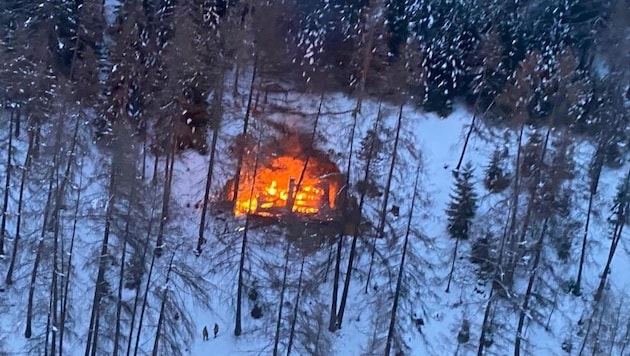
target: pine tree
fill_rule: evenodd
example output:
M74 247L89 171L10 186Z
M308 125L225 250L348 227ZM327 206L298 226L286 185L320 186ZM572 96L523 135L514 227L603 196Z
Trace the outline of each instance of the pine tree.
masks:
M456 172L455 177L456 181L454 191L451 195L451 201L446 211L448 218L448 230L451 237L459 239L467 239L469 236L469 229L477 207L477 195L473 188L471 180L473 176L473 170L472 165L468 164L464 167L462 172Z
M509 184L509 179L506 173L505 173L501 164L501 151L495 151L491 160L485 171L485 175L484 182L485 187L492 192L498 193L506 189Z

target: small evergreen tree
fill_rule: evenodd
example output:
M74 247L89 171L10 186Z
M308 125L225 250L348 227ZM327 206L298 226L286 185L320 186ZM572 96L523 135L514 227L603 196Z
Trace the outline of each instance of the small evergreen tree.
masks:
M484 185L489 191L497 193L502 191L508 187L509 183L509 179L502 166L501 161L501 151L496 150L493 155L492 159L486 169L485 174Z
M459 239L467 239L472 218L474 217L477 206L477 195L473 188L471 180L473 176L473 169L469 162L461 172L456 172L455 177L456 181L454 191L451 195L451 201L446 211L448 218L448 230L451 237Z

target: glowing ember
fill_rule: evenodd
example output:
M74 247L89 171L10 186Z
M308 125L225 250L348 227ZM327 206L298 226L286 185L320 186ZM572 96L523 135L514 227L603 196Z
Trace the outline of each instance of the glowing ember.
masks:
M248 213L263 216L278 216L288 211L299 214L313 215L336 208L337 193L340 185L338 179L323 178L327 175L338 173L337 169L330 161L322 162L314 157L306 160L285 156L273 158L268 164L260 165L256 170L254 162L244 162L240 177L237 197L234 207L234 213L237 217ZM228 186L228 198L232 200L234 191L233 180Z

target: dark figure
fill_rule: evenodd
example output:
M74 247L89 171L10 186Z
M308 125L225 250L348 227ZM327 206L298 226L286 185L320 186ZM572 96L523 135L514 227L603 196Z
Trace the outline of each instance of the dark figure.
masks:
M203 339L203 341L205 341L209 340L209 334L206 326L205 325L202 331Z
M218 334L219 330L219 327L217 323L215 323L214 326L214 338L216 338Z

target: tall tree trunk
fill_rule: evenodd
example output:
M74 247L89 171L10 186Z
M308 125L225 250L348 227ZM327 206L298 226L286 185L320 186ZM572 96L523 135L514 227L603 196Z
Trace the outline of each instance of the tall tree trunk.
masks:
M363 208L366 194L364 190L360 195L358 210L358 220L354 231L344 283L339 309L337 316L337 328L340 329L342 324L344 314L348 295L355 255L356 255L356 247L359 235L360 235L360 226ZM374 142L377 138L373 138L370 144L364 175L364 182L368 182L371 165L374 153ZM381 107L379 104L379 110L377 114L376 123L377 133L381 118Z
M249 121L251 113L251 107L254 93L254 89L257 71L257 61L258 59L256 54L255 58L252 76L249 93L247 106L245 115L244 120L242 134L242 138L245 139L248 132ZM234 190L232 200L235 204L237 202L240 180L240 177L242 169L244 152L241 152L238 157L236 174L234 180Z
M3 257L5 255L4 248L4 242L6 230L6 224L8 213L8 206L11 184L12 162L12 145L13 115L13 111L11 111L9 128L8 135L7 160L6 166L5 187L3 200L2 215L0 226L0 257Z
M156 149L153 165L153 171L151 183L155 186L158 184L158 175L159 157L160 155L158 151Z
M51 275L50 296L51 300L50 307L51 331L50 329L51 337L51 355L55 355L58 325L58 277L57 277L60 272L58 270L59 246L60 212L60 208L58 205L53 212L54 218L55 216L53 238L53 251ZM58 195L63 195L63 192L57 190L58 200L61 200Z
M287 356L290 356L292 350L295 331L299 309L300 297L301 296L302 280L303 275L305 258L303 256L301 263L299 276L298 280L296 298L294 304L293 314L287 348Z
M34 136L29 134L29 142L25 160L24 162L20 184L18 201L18 205L16 226L15 235L13 243L13 249L5 281L7 285L13 285L13 273L15 268L16 258L18 251L19 242L21 237L21 231L22 214L24 199L24 191L31 164L34 145Z
M106 210L104 231L99 258L99 264L96 281L87 340L86 345L85 356L95 355L97 346L100 318L101 301L105 293L106 282L105 279L105 269L107 268L109 255L108 249L114 201L114 194L117 182L115 178L118 173L116 167L112 164L110 175L109 194Z
M338 240L337 245L335 269L333 280L333 286L329 327L329 331L333 332L338 330L337 305L338 294L341 263L341 255L343 247L343 226L337 238ZM346 174L345 185L344 189L348 190L350 185L354 142L357 122L357 110L353 114L353 122L350 135L349 144L349 155ZM344 199L342 210L342 214L348 214L348 199Z
M542 149L540 157L537 164L538 164L533 173L533 181L529 189L529 199L525 216L524 215L523 223L518 242L520 246L525 240L526 234L528 230L531 217L531 215L536 207L538 207L535 202L537 197L538 189L541 182L542 173L541 171L544 164L544 160L546 155L551 129L548 129L547 131L545 140Z
M129 238L129 225L131 218L131 214L132 210L131 206L134 202L134 194L135 188L132 183L130 196L127 205L127 211L125 219L125 227L122 242L123 246L120 264L119 279L116 308L116 320L114 340L114 348L112 354L114 356L118 356L121 331L122 299L122 295L124 284L125 266L126 262L127 242Z
M515 233L517 222L517 215L519 202L520 188L520 164L522 148L522 140L525 124L522 122L519 132L517 153L515 165L514 190L512 200L512 204L509 221L510 221L509 227L505 232L502 241L498 259L499 263L502 268L496 269L499 274L494 280L494 283L499 283L503 286L511 286L515 266L513 266L511 257L516 249L516 238ZM504 261L505 248L506 242L509 242L507 261ZM504 288L503 292L508 293L509 291Z
M233 92L232 94L234 99L236 99L239 93L238 89L240 72L240 62L238 61L236 61L234 73L234 81Z
M337 313L337 303L339 286L341 263L341 257L343 245L343 235L340 233L337 238L337 249L335 259L335 267L333 279L333 286L331 306L329 325L329 331L332 332L338 330Z
M327 259L326 266L326 270L324 276L324 283L326 283L328 278L328 276L332 262L332 257L334 249L334 244L331 243L329 247L329 253Z
M625 355L624 353L627 346L630 341L630 320L628 320L628 323L626 327L626 331L623 341L624 339L622 346L621 345L620 355Z
M206 240L204 236L209 196L212 183L212 178L214 169L215 157L218 136L220 129L220 121L223 111L222 106L222 102L224 86L224 74L223 70L219 86L219 91L215 96L213 104L213 109L215 113L213 117L215 124L211 141L210 156L208 167L202 208L200 220L198 241L196 250L195 252L197 256L200 256L202 252L202 246Z
M165 179L163 191L162 206L161 215L155 249L155 255L160 258L162 254L164 246L164 232L169 214L169 205L174 167L175 151L175 146L174 137L170 141L170 149L166 156L165 171Z
M490 320L490 312L492 308L494 299L494 288L491 288L489 297L485 308L483 321L482 323L478 347L477 356L483 356L483 353L486 342L486 333L489 328Z
M391 189L391 184L393 180L393 175L396 162L397 152L402 122L404 104L401 104L399 110L398 118L394 143L393 151L385 188L384 190L383 205L380 213L376 236L373 239L373 247L371 252L370 261L367 278L365 289L365 293L368 293L368 289L371 276L376 248L376 238L384 238L384 229L386 222L389 201L389 197Z
M161 331L164 320L164 315L167 297L168 295L168 287L170 279L170 275L172 270L174 255L175 257L175 252L173 252L172 255L167 272L164 286L163 290L159 316L157 326L156 334L155 338L152 352L152 356L157 356L159 348L159 343Z
M543 247L544 236L547 228L548 219L547 217L543 223L541 234L536 245L536 250L532 267L529 275L529 279L526 291L519 315L514 346L514 355L519 356L520 354L522 335L525 319L529 314L529 303L532 295L534 283L537 276L537 272Z
M44 211L44 218L36 252L36 254L30 279L27 310L27 317L25 331L25 338L29 339L32 335L32 328L33 306L35 288L37 273L43 252L44 244L44 239L48 222L49 211L52 204L53 194L53 180L51 176L49 183L47 202Z
M302 186L303 180L305 176L306 171L311 158L311 153L313 150L313 145L316 138L318 124L320 119L322 106L324 98L324 93L322 92L320 96L320 102L319 100L318 110L316 115L311 133L311 135L309 147L306 153L306 157L299 176L292 198L287 206L288 211L293 211L293 205L296 199L295 198L300 190Z
M287 241L287 247L285 253L285 262L284 266L282 282L281 286L279 303L275 334L274 341L273 356L278 356L278 348L280 337L280 332L282 321L283 308L285 292L286 288L286 283L288 270L288 266L290 254L290 242Z
M49 298L48 305L47 321L45 331L44 352L44 356L48 356L49 354L48 346L50 338L51 330L52 319L53 307L53 295L52 291L53 290L49 290L48 297ZM51 282L50 287L52 289L52 284Z
M607 277L610 271L610 267L615 254L617 246L621 239L624 225L626 225L622 222L617 222L615 226L612 240L611 245L605 266L602 273L600 277L600 281L598 287L594 296L594 300L597 301L602 297L605 286L607 281ZM626 212L628 209L628 204L626 204ZM626 219L625 214L622 218Z
M72 263L76 233L79 209L81 198L81 191L83 188L83 163L81 162L79 174L79 181L77 189L77 194L74 212L73 223L70 245L68 253L68 259L64 284L63 291L64 299L62 305L60 320L59 350L59 356L63 356L63 347L65 331L65 323L69 298L68 297L70 281L70 277L72 272Z
M245 223L240 254L237 288L237 294L235 323L234 336L240 336L242 332L242 303L244 266L246 254L248 232L250 227L250 222L251 200L250 202L245 219ZM257 171L258 169L259 159L258 155L260 147L260 139L259 139L253 173L254 176L249 194L253 196Z
M21 130L20 131L21 125L21 106L18 102L15 114L15 131L14 131L16 139L17 138L19 138Z
M367 43L363 49L362 66L360 74L359 85L357 92L357 100L353 115L357 115L361 110L367 79L368 74L371 62L373 55L373 48L374 36L376 28L376 23L368 23L369 28L367 34ZM372 21L376 22L375 17L374 11L369 11L373 13L366 16L367 21Z
M462 162L463 164L463 160L469 141L471 136L474 130L474 127L476 119L476 109L475 107L475 112L473 115L464 143L457 165L455 169L457 172L461 167Z
M140 279L137 284L136 287L133 306L131 315L132 315L129 328L128 344L127 347L126 356L131 355L131 347L133 339L133 333L135 325L135 320L140 297L141 293L140 289L142 284ZM155 206L156 202L154 198L151 210L151 214L149 219L143 253L142 254L141 263L144 269L146 259L146 255L149 249L149 245L154 221L155 211ZM153 265L154 259L152 259L149 275L151 274ZM147 286L147 294L148 292L148 284ZM137 342L136 344L136 351L137 349ZM142 313L144 313L144 308Z
M32 323L34 295L37 275L42 256L44 249L45 236L50 222L49 218L57 220L55 217L58 213L59 209L61 209L63 193L69 174L69 167L72 161L70 158L68 161L64 178L61 183L56 188L54 208L50 208L53 206L53 182L56 176L54 172L58 171L59 157L59 153L61 150L61 139L62 129L64 125L64 116L59 119L56 129L56 133L55 144L53 148L53 156L49 183L47 200L44 212L43 211L44 218L40 237L38 242L36 254L31 275L29 290L27 310L27 318L25 332L25 337L30 338L32 334Z
M51 343L51 355L56 354L57 330L59 329L58 322L58 313L61 307L59 303L59 287L58 276L63 274L63 263L60 271L58 266L59 254L59 249L60 221L61 217L60 213L63 207L65 198L65 189L70 178L71 167L74 161L74 152L75 154L80 119L76 120L70 151L67 158L66 165L61 182L59 180L59 167L56 168L57 186L55 205L52 216L53 220L53 254L52 267L51 290L51 320L52 328L51 332L52 336ZM61 140L61 129L57 140ZM64 254L62 249L61 254Z
M448 293L450 292L450 286L452 279L453 274L458 250L460 238L455 238L455 245L453 253L451 268L449 274L447 285L445 292Z
M138 356L139 345L142 329L145 311L148 304L148 297L150 286L153 268L154 268L154 264L156 257L155 252L152 257L147 278L143 299L140 315L137 333L136 334L136 339L134 351L134 356Z
M591 172L591 181L589 193L589 198L587 214L582 242L578 269L578 273L573 291L574 295L581 295L581 283L583 270L583 266L585 261L587 242L593 203L594 197L596 193L603 166L604 159L603 150L603 145L600 144L595 154L593 169Z
M402 288L402 283L404 272L405 261L412 220L413 214L415 207L415 203L417 196L417 189L420 173L420 165L417 169L414 185L414 191L412 197L403 246L401 260L396 285L396 286L388 331L385 348L385 356L389 356L391 351L394 332L399 301Z
M246 217L245 228L243 236L240 254L237 291L237 300L235 322L234 336L240 336L242 332L241 320L242 308L242 298L243 272L244 268L245 256L247 241L247 234L249 227L249 213Z
M613 355L614 348L621 316L622 310L622 308L626 302L625 297L620 300L619 306L617 310L614 326L612 328L612 335L610 339L610 346L608 355L611 356Z

